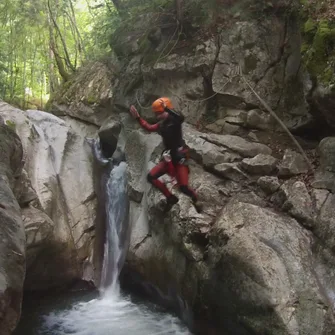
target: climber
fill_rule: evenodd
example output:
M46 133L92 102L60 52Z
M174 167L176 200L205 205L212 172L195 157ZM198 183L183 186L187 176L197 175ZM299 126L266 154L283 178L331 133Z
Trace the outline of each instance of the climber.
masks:
M164 194L166 198L166 202L165 211L169 211L179 200L176 196L171 193L164 183L157 179L165 174L169 174L172 178L176 177L180 191L191 198L193 205L198 212L201 212L202 207L195 192L188 185L189 168L188 161L189 151L182 137L182 124L185 118L182 114L175 111L169 98L162 97L153 102L152 109L159 120L156 124L150 124L145 120L141 118L137 110L134 106L130 106L130 111L133 117L138 120L139 124L148 131L153 132L157 132L162 136L163 144L165 148L161 161L147 174L147 180ZM171 163L166 158L171 156Z

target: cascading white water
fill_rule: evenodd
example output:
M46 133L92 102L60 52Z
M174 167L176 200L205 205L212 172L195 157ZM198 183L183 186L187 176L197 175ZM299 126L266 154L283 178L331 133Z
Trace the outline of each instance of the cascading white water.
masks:
M127 224L126 220L128 208L127 204L127 197L126 180L125 176L126 172L126 163L122 162L111 171L107 184L106 191L107 195L106 200L106 216L107 220L106 231L106 239L104 249L104 257L102 273L101 287L105 294L118 295L119 291L118 279L122 264L121 263L123 249L121 245L122 241L121 235L122 229L122 224Z
M87 302L82 302L75 305L69 310L54 312L44 317L44 323L38 334L49 335L64 335L68 334L77 335L166 335L170 334L181 335L190 335L189 331L177 317L155 310L147 305L134 303L120 292L118 277L122 266L124 254L123 237L123 226L127 214L126 171L126 163L122 162L111 170L106 189L107 194L106 209L107 221L105 246L100 297Z

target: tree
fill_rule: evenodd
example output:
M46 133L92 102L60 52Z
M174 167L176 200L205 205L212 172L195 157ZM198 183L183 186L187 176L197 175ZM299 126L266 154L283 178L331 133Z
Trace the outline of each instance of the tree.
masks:
M0 8L0 98L24 108L34 105L41 108L50 94L52 94L62 82L69 80L72 73L87 60L98 57L107 52L107 37L110 27L101 27L101 22L108 22L107 16L111 17L117 15L112 6L108 11L106 4L109 0L1 0Z
M176 15L177 19L180 24L183 22L183 11L184 1L182 0L175 0Z

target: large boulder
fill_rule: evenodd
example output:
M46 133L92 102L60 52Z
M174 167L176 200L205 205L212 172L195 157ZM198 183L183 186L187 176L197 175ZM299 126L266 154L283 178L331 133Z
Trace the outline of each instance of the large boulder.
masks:
M308 172L308 167L307 163L304 158L301 154L289 149L286 149L284 153L283 158L279 165L279 175L282 177L290 177L296 175L303 174L307 172Z
M237 153L243 157L253 157L259 154L271 155L272 151L269 147L263 144L250 142L246 140L241 137L232 135L220 135L208 134L204 134L200 136L209 142L228 149L233 152Z
M209 173L192 177L192 183L207 201L204 215L197 214L185 197L181 196L179 203L168 217L164 217L157 207L160 202L161 197L153 192L148 193L142 209L133 204L132 209L133 230L130 250L128 256L128 265L134 268L160 287L166 290L175 285L195 311L201 310L202 316L206 315L229 334L260 334L270 332L277 328L277 334L325 334L328 315L328 301L323 295L323 291L315 275L311 255L311 240L309 235L295 220L249 203L230 201L213 225L212 218L217 216L218 210L224 201L224 197L220 196L214 185L219 183Z
M296 221L271 211L257 206L236 201L231 201L225 208L214 225L210 235L209 259L210 271L205 280L203 290L208 304L216 306L212 311L217 316L222 315L226 317L237 318L252 334L325 334L327 321L328 302L315 274L311 256L311 239L308 233L302 229Z
M0 173L0 331L2 335L9 335L15 328L20 317L23 286L25 275L25 233L19 205L13 192L15 180L19 175L22 168L22 146L19 138L11 128L3 124L0 127L0 148L1 152Z
M197 130L193 127L189 125L184 125L184 139L190 150L191 157L199 163L207 167L212 167L215 165L222 163L231 163L242 160L242 157L253 157L259 154L271 154L271 149L267 146L263 144L250 142L238 136L232 135L222 135L207 133L203 133Z
M249 159L247 158L242 161L242 166L245 170L251 174L262 175L267 175L272 173L276 170L277 159L270 155L259 154L253 158Z
M132 227L131 239L127 260L127 266L142 274L148 280L157 285L166 293L172 288L181 294L196 313L197 318L205 317L223 329L228 334L261 334L272 333L289 335L296 334L326 334L329 317L329 302L315 274L312 255L312 235L294 219L284 213L265 208L266 202L235 179L221 179L209 172L205 172L201 166L191 160L190 185L194 188L204 203L204 212L200 214L194 209L189 198L175 190L180 202L166 215L161 211L161 204L164 197L146 182L145 175L152 165L158 161L159 141L137 130L131 132L126 147L129 176L130 216ZM312 203L306 203L294 193L287 193L286 205L284 209L300 219L306 206L313 207ZM207 142L201 134L192 128L185 127L189 145L200 134L205 145L213 145L212 150L220 148L211 141ZM193 154L202 165L206 152L200 150L200 144L193 143ZM275 191L281 186L276 178L270 193ZM167 177L164 181L169 185Z
M113 92L111 79L115 70L115 65L97 61L87 63L85 67L79 69L76 73L66 84L62 89L53 96L48 103L47 110L59 116L63 116L67 115L83 121L91 123L100 127L106 118L110 115L112 104Z
M35 249L33 257L29 257L30 261L28 265L28 273L31 273L26 283L26 289L40 289L67 284L82 277L83 272L90 272L89 280L94 280L93 261L93 237L97 206L93 182L93 167L90 149L85 143L85 136L93 134L91 127L76 123L73 119L70 127L63 120L51 114L39 111L27 111L23 112L4 103L0 103L0 114L16 131L23 143L25 166L30 185L38 198L30 203L36 210L26 208L23 214L25 218L28 239L28 246L37 243L39 247ZM34 241L30 239L34 231L39 231L42 235L37 235ZM25 206L29 205L29 201L21 204Z

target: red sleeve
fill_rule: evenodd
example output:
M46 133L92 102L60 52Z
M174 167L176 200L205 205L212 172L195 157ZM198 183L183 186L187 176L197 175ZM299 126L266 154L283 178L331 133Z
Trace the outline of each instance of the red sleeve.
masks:
M138 119L140 126L141 124L141 127L148 131L153 132L158 131L159 127L159 123L154 124L150 124L145 120L141 118Z

